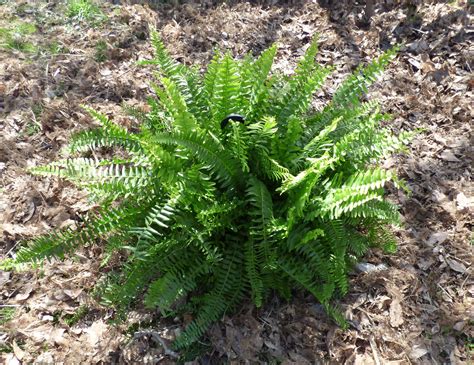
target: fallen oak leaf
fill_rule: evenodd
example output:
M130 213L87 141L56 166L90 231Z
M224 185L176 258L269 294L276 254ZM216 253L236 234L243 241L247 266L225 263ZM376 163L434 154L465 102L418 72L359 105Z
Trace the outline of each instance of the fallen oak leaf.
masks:
M25 356L25 351L22 350L18 345L15 340L13 340L12 347L14 353L17 359L21 361Z
M22 293L17 294L14 298L14 301L18 303L22 303L28 299L33 291L33 285L27 285Z
M451 162L457 162L461 161L449 150L446 150L441 153L440 158L446 161Z
M452 259L447 259L446 261L451 269L457 272L459 272L463 274L466 273L467 269L464 264Z
M462 192L456 196L456 202L457 208L461 211L463 210L472 208L474 205L474 198L472 197L468 197Z
M396 298L394 299L393 299L390 305L389 311L390 315L390 323L392 327L396 328L402 325L404 322L402 307L400 302L401 301Z

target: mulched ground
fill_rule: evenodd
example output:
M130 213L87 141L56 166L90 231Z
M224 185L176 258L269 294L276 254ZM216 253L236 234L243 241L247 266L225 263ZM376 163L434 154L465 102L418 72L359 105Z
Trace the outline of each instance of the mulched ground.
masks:
M346 332L331 323L312 298L298 292L290 304L274 298L259 312L245 304L237 314L226 317L209 331L197 359L189 364L252 363L310 364L318 363L351 364L468 364L474 356L472 311L474 288L471 274L474 212L472 109L474 79L472 75L472 9L466 1L403 2L388 0L376 5L376 13L368 30L361 22L363 6L349 0L327 8L314 1L229 2L221 5L208 1L178 5L160 5L153 11L149 6L105 3L100 5L107 18L104 22L82 21L66 18L64 1L0 1L0 28L8 28L23 21L36 25L36 32L27 38L36 49L31 53L0 49L0 256L12 257L20 241L55 228L75 225L80 216L93 207L82 193L67 183L53 179L41 179L28 175L24 168L56 159L71 132L93 126L93 122L79 106L83 103L105 112L125 125L133 124L120 108L121 102L144 107L153 72L135 65L136 60L151 57L147 23L157 26L174 57L185 63L206 65L216 47L241 55L249 51L257 53L276 41L280 46L276 67L289 71L316 32L320 38L319 62L334 65L338 71L317 97L316 104L326 101L345 74L396 42L404 44L398 58L373 88L369 96L381 99L384 110L394 115L391 124L395 130L419 128L423 130L412 144L410 155L390 158L385 164L396 168L412 190L410 197L393 190L390 197L400 204L406 226L396 232L400 243L398 253L388 256L376 250L364 259L368 264L383 265L383 270L353 273L350 293L339 302L352 326ZM90 293L98 279L101 248L93 245L68 261L49 263L36 272L0 272L0 361L7 364L30 363L146 363L175 364L175 355L167 346L188 319L179 318L164 322L154 313L139 310L132 312L125 323L113 325L114 313L95 302Z

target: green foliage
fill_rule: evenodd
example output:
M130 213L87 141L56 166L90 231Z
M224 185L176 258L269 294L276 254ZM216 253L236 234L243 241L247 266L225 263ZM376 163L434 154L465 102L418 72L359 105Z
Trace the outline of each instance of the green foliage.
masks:
M66 315L64 317L64 321L67 325L71 327L75 325L89 313L89 308L85 305L81 305L76 311L75 313Z
M16 309L15 307L2 307L4 308L0 308L0 325L3 325L13 319L15 315Z
M181 310L193 311L194 318L175 342L175 348L185 348L199 339L210 325L248 296L260 307L273 290L288 298L293 287L301 287L312 293L338 323L344 325L344 319L332 302L333 298L349 291L348 273L355 262L372 246L380 246L393 251L395 241L387 225L400 223L398 208L384 199L384 186L389 182L401 186L394 172L379 167L378 161L403 148L412 134L405 132L396 135L379 124L386 119L375 102L361 102L360 97L397 52L393 48L366 66L362 66L337 89L331 102L320 112L310 110L311 99L331 70L314 63L318 45L313 41L291 77L270 72L277 48L273 46L256 58L249 56L237 61L228 54L217 53L203 76L172 59L157 34L152 33L155 59L143 63L157 67L156 97L150 98L150 111L146 113L130 108L131 114L142 121L140 129L132 132L93 110L87 109L100 124L100 128L75 134L68 148L69 158L31 169L36 174L63 177L89 190L102 206L101 210L90 215L78 230L63 230L35 239L17 253L16 263L40 261L73 253L82 245L88 245L100 238L107 242L104 266L118 252L125 261L121 270L108 276L99 287L104 303L125 310L142 298L148 308L158 308L164 316L174 315ZM99 158L103 146L116 151L114 159ZM91 151L98 151L87 158L78 154Z
M95 51L94 58L97 62L103 62L107 60L107 51L108 47L106 42L103 40L99 40L101 41L98 41L95 47Z
M30 53L36 52L37 48L34 44L29 41L29 36L36 32L36 28L33 24L29 23L17 23L12 25L8 28L0 28L0 45L4 48L11 50L16 50L21 52Z
M99 23L105 20L106 16L101 10L97 4L92 0L69 0L67 3L66 15L71 18L77 21L84 21L92 23Z

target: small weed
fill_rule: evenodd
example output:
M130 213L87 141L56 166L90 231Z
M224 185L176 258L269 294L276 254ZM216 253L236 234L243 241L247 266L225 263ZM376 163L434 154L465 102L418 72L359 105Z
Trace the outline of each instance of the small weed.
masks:
M15 307L3 307L5 308L0 308L0 325L3 325L9 321L14 317L16 309Z
M0 354L3 353L12 353L13 351L13 350L10 346L4 345L0 345ZM1 1L0 4L1 5L2 5Z
M466 348L468 357L468 363L473 363L470 361L474 360L474 338L469 337L466 344Z
M20 23L15 26L11 28L0 28L0 45L4 48L14 50L16 50L27 53L31 53L35 52L37 48L35 45L28 41L30 35L36 32L36 28L33 24L27 23Z
M89 309L86 305L81 305L76 311L74 314L72 314L64 316L64 320L67 325L71 327L75 325L89 313Z
M63 45L55 41L48 45L47 51L53 55L55 55L67 53L69 52L69 49Z
M25 134L29 136L32 136L36 134L41 131L41 127L39 123L32 120L27 123L25 130Z
M5 271L13 271L15 268L15 264L13 259L9 258L5 258L0 261L0 270Z
M99 23L105 20L106 16L100 9L97 4L90 0L70 0L68 3L67 12L67 16L74 19L78 21L85 21L95 23Z
M32 106L32 111L34 115L36 120L40 119L44 109L43 105L39 103Z
M99 41L98 41L95 47L95 54L94 59L98 62L103 62L107 60L107 44L105 41L101 40Z

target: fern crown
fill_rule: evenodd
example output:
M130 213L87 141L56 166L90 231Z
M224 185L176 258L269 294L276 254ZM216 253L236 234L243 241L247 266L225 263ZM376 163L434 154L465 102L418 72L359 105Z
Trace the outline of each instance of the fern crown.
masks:
M158 80L153 87L155 95L149 99L149 111L128 108L131 115L140 120L140 131L132 132L92 109L86 109L100 124L99 128L81 132L73 136L67 150L71 157L32 169L35 174L65 178L88 190L101 204L102 210L90 214L81 229L58 231L38 238L18 252L16 262L32 262L73 253L80 245L89 244L101 237L105 243L103 265L122 251L123 266L114 274L107 276L101 288L105 303L124 310L141 297L148 308L158 307L163 315L175 315L181 311L194 312L194 319L174 342L177 349L195 342L210 325L247 296L259 307L271 292L275 291L288 298L293 287L301 287L313 294L340 324L345 322L331 303L332 297L348 292L348 274L352 265L373 245L394 249L394 240L386 226L401 223L397 207L384 199L384 186L388 181L401 185L394 172L379 167L377 163L394 152L402 150L413 133L405 132L396 135L379 124L386 119L375 101L361 102L361 97L395 55L396 49L391 49L367 65L360 67L339 86L332 99L321 111L311 109L312 97L332 71L315 63L318 43L312 42L290 77L271 71L277 49L274 45L255 58L251 56L236 61L230 54L216 53L203 76L197 69L183 66L171 58L157 33L152 32L155 58L145 62L156 67ZM114 158L96 158L105 149L116 151Z

